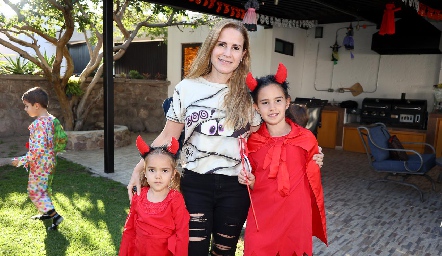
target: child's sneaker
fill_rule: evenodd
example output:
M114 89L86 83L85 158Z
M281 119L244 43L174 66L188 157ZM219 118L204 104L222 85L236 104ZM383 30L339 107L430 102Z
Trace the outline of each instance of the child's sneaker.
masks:
M64 219L62 216L57 213L58 214L56 214L52 217L53 221L52 225L50 226L52 227L48 227L48 230L57 230L58 226Z

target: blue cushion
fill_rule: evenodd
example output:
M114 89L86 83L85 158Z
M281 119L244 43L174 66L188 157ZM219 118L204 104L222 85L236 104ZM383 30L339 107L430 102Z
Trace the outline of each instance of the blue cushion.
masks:
M384 148L388 148L388 140L390 136L389 132L382 126L374 126L376 127L369 128L369 134L374 143L379 146ZM383 150L378 148L374 145L373 144L370 139L368 139L368 143L370 148L371 153L376 161L382 161L388 159L390 155L388 150Z
M409 169L414 171L418 169L420 165L420 158L415 154L410 154L408 161L391 160L375 161L372 164L375 169L379 171L384 171L402 173L407 173L410 172L406 170L404 164L406 162ZM423 165L421 169L417 173L425 173L432 169L436 164L436 158L435 154L421 154L423 161Z

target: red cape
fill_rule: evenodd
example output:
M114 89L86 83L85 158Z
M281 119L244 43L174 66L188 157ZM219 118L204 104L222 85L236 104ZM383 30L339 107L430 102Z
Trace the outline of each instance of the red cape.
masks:
M313 235L320 239L323 242L328 245L327 241L326 226L326 219L323 192L320 169L315 161L308 161L306 172L310 187L316 199L312 201L312 227ZM291 120L287 119L285 121L291 125L291 131L286 137L284 143L301 147L308 152L310 159L314 156L313 155L318 153L318 144L316 139L310 131L295 124ZM287 184L287 176L283 171L288 169L286 168L284 159L276 162L271 159L281 159L277 155L282 155L280 149L273 149L266 157L264 161L264 165L270 164L270 174L277 174L278 186L280 193L285 193ZM247 144L249 153L255 152L265 145L268 145L272 140L265 124L262 124L258 131L250 135Z

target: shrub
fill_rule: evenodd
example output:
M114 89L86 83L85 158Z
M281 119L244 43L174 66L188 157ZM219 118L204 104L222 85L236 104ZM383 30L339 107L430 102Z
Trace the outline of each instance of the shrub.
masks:
M130 70L129 73L129 78L136 79L142 79L145 77L138 72L139 71L134 70Z
M3 54L0 54L2 57L6 59L6 61L2 62L0 65L0 73L5 74L15 74L26 75L33 74L38 68L34 63L30 62L25 59L21 57L18 57L14 59Z
M68 82L66 86L66 92L65 90L66 95L71 96L80 96L84 93L80 87L80 81L79 77L71 76L68 81Z

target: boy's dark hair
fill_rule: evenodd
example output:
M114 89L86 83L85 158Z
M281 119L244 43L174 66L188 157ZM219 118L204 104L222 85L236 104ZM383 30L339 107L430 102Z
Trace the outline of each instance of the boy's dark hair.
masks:
M307 107L304 105L297 104L293 103L291 103L286 111L286 116L290 118L292 121L305 128L308 122L309 116Z
M48 94L45 90L39 87L34 87L25 92L22 96L22 101L26 100L28 102L32 105L36 104L34 103L39 103L43 108L47 109L49 103L49 99Z

